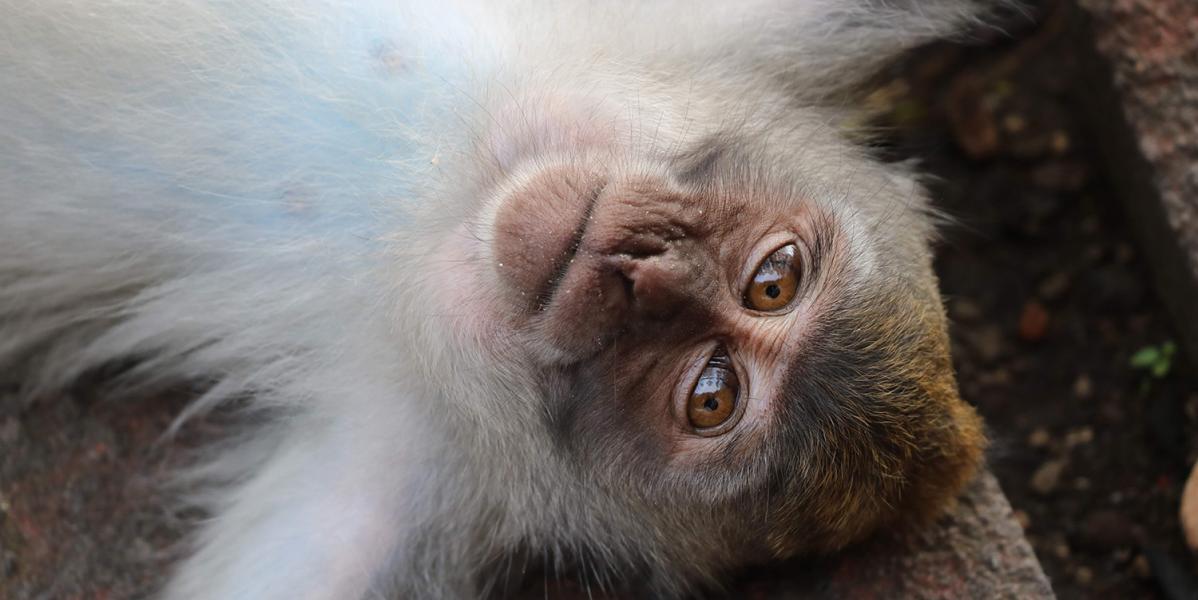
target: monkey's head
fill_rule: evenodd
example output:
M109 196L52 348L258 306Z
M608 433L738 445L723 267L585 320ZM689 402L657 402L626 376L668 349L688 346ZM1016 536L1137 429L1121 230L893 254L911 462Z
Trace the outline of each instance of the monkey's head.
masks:
M655 560L682 561L704 574L763 559L836 549L887 523L925 520L941 511L974 472L984 444L978 417L958 396L928 242L933 230L922 192L903 168L875 163L816 120L784 123L767 120L701 136L690 144L638 155L621 145L543 152L499 176L477 234L483 275L497 291L497 313L484 316L503 336L505 368L536 390L538 426L575 479L560 486L579 489L573 520L598 522L612 537L597 543L637 545ZM786 125L790 138L759 131Z
M531 395L536 409L526 414L569 480L552 479L572 514L544 517L564 528L579 526L603 554L639 556L702 576L754 561L837 549L888 523L925 521L943 510L978 466L984 441L978 417L959 397L929 245L934 230L923 192L905 167L875 162L827 124L836 114L787 109L741 119L700 130L679 125L649 143L612 133L622 128L590 113L583 126L551 142L523 146L495 172L469 237L472 280L454 286L492 299L460 320L483 323L502 368L499 387L512 390L512 407L491 407L501 420ZM548 127L530 128L545 141Z

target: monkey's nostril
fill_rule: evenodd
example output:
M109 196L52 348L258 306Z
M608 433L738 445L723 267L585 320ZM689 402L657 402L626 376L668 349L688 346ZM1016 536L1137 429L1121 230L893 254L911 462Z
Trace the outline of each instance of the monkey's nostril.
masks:
M622 263L617 271L620 277L630 307L643 316L653 319L665 319L674 315L687 292L685 279L694 274L674 256L668 254L656 255L646 259L629 259Z
M635 282L627 273L624 269L617 270L618 278L620 278L625 297L629 304L633 303L635 299Z

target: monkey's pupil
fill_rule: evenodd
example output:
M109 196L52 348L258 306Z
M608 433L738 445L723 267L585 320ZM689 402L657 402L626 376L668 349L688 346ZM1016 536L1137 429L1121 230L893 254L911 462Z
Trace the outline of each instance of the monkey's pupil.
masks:
M703 406L710 411L714 411L718 409L719 405L719 402L716 398L712 397L705 401Z
M781 290L778 285L774 284L770 284L765 290L765 294L772 299L776 299L781 294Z

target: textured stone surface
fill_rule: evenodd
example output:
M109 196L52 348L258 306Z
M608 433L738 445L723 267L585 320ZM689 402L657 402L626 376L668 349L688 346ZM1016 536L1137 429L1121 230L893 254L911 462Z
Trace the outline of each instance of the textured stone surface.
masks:
M1099 138L1109 175L1128 206L1129 214L1152 260L1162 290L1193 359L1198 360L1198 208L1198 3L1193 0L1078 0L1091 16L1093 41L1105 64L1096 67L1084 89L1091 95L1090 116ZM1116 94L1105 93L1113 84Z
M1054 597L1051 588L994 476L985 473L973 483L953 511L930 529L884 536L833 559L805 567L797 566L793 573L780 572L781 577L764 579L749 586L761 598L877 599L898 598L923 599L964 599L1014 598L1032 600Z
M933 527L919 531L885 534L835 556L816 560L797 560L748 574L729 590L728 597L762 600L798 598L821 600L875 600L1004 599L1037 600L1054 598L1053 591L993 475L986 473L973 482L952 512L938 521ZM548 594L539 586L521 596L525 600L549 597L575 600L618 597L601 595L594 590L579 589L576 583L553 583Z

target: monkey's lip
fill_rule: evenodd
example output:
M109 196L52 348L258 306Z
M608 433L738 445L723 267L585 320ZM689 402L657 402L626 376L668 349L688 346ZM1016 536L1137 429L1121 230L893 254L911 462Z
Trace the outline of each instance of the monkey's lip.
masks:
M600 185L595 189L587 200L581 218L577 221L569 238L569 243L561 253L548 279L544 282L535 299L534 307L537 312L543 312L552 302L569 268L573 264L581 246L598 199L604 186Z
M504 194L495 217L493 251L499 276L515 294L513 300L531 314L543 313L553 301L584 241L593 210L604 187L603 179L574 166L559 166L544 169L516 188Z

